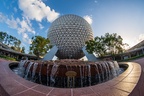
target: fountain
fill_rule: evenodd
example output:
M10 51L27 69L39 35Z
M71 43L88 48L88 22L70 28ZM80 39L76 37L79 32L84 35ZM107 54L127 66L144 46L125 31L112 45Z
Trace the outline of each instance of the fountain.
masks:
M107 81L119 75L119 66L117 62L115 61L98 61L96 57L92 54L90 54L86 51L85 46L85 42L93 39L93 33L91 27L86 20L85 20L81 17L76 15L68 14L70 15L65 15L60 17L53 22L52 25L49 29L48 33L48 37L53 47L46 55L42 60L36 60L38 61L30 60L21 60L19 64L19 70L21 74L22 77L33 82L34 82L48 86L54 87L65 88L74 88L90 86ZM84 61L80 60L78 60L84 56L88 57L88 61ZM52 61L52 59L54 55L58 57L60 59L58 60Z
M84 87L93 85L107 81L119 75L119 67L117 62L115 61L98 61L100 62L85 61L70 59L62 59L64 60L46 61L35 61L21 60L21 62L19 64L20 67L19 68L21 72L23 69L23 75L22 75L25 79L41 84L53 87L66 88L71 88Z

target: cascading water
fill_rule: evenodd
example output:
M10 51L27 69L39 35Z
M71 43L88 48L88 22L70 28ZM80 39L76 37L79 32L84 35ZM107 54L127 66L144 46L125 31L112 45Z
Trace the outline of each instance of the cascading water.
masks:
M23 78L24 76L24 69L26 68L23 67L26 62L27 64L27 61L25 60L21 60L18 66L19 70L18 68L18 75L22 76Z
M46 61L30 61L26 60L20 61L19 67L21 67L18 69L23 69L18 71L23 71L24 78L34 82L42 84L53 87L72 88L80 87L84 87L94 85L103 82L107 81L119 75L119 66L117 62L115 61L106 61L94 62L75 60L69 60L65 59L67 60Z
M83 79L82 68L80 67L83 67L79 65L80 73L81 78L80 76L81 81L79 82L81 82L81 86L83 86Z
M35 63L33 64L32 77L31 79L34 83L35 81L35 74L38 64L39 63Z
M58 65L54 62L51 72L50 79L50 83L51 81L50 86L54 86L55 82L55 76L59 65Z
M26 69L24 78L27 79L29 74L31 73L30 69L32 65L34 62L30 62L28 65L27 69Z
M97 64L95 64L95 70L97 74L95 74L95 79L96 79L100 82L101 81L100 77L99 73L100 74Z
M39 80L40 84L42 84L41 75L41 73L43 64L44 63L40 64L40 70L38 76L39 74Z
M48 69L49 71L49 65L47 65L47 87L49 84L49 74L48 76L49 72Z
M89 86L91 86L91 67L88 63L88 78Z

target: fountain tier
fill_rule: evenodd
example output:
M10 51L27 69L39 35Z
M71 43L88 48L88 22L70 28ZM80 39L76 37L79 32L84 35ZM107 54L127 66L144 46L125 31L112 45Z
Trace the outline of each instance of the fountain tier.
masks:
M115 77L116 76L118 76L119 72L119 67L117 62L115 61L103 61L97 62L85 61L70 59L63 59L65 60L47 61L32 61L22 60L19 65L21 68L19 69L23 69L23 77L32 81L38 83L53 87L73 88L78 87L82 87L94 85L99 83L104 82Z

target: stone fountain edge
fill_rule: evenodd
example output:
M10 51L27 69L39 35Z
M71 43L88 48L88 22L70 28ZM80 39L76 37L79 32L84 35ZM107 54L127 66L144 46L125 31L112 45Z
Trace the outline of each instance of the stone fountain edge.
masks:
M0 82L1 85L9 95L13 95L18 96L30 94L40 94L40 96L43 95L53 95L60 96L65 94L67 96L74 96L87 95L98 96L96 95L110 94L112 95L116 93L117 95L120 94L124 94L129 95L132 91L136 85L140 77L141 73L141 68L139 64L138 63L130 62L120 62L120 64L126 64L130 67L127 68L127 70L117 77L107 82L92 86L80 88L57 88L49 87L37 84L26 80L18 76L14 73L13 73L9 67L9 65L17 63L18 62L13 62L5 61L5 64L0 64L2 67L3 65L3 70L5 70L5 75L4 74L0 73L5 76L4 77L5 78L0 78L2 79ZM133 78L133 81L129 81L129 77L130 79L133 75L134 78L136 75L137 79ZM123 85L128 85L131 87L126 87ZM8 84L1 83L3 82L6 81L4 82ZM108 91L111 90L111 92ZM10 79L12 80L7 80ZM18 89L20 90L15 90ZM9 85L9 89L8 87Z

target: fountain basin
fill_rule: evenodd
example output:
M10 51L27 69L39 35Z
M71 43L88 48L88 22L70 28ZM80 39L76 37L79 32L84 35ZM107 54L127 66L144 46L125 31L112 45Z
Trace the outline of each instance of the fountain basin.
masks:
M35 72L38 73L41 71L41 75L46 75L50 76L51 74L52 69L54 66L54 64L57 68L58 66L56 75L62 77L67 77L65 73L68 71L73 71L77 73L76 77L80 77L82 75L80 74L85 74L83 75L88 76L88 73L85 73L89 70L91 74L91 76L96 76L94 75L99 74L105 72L109 70L110 71L114 69L115 68L117 72L118 70L118 63L115 61L109 61L93 62L86 61L72 60L74 61L70 60L64 60L60 61L56 60L57 61L23 61L25 62L24 66L26 69L31 62L32 64L30 69L31 73L34 67L36 63L37 64L37 68L36 68ZM79 73L81 72L82 70L82 73ZM110 63L112 64L109 64Z
M13 63L8 61L0 60L0 74L1 72L0 79L1 77L0 83L1 85L6 91L9 95L22 96L30 95L33 96L39 95L40 96L47 95L64 96L81 96L86 95L97 96L101 95L102 96L108 95L109 96L121 96L119 95L127 96L130 94L135 87L135 86L138 87L139 79L141 77L142 73L141 67L138 63L130 62L123 62L121 63L130 66L121 74L117 77L113 79L103 83L97 85L81 88L57 88L45 86L35 83L29 81L24 79L17 75L13 72L11 70L8 66L13 67L13 65L14 63L18 65L18 62L13 62ZM2 94L2 96L7 96L6 94Z
M54 87L67 88L71 88L84 87L94 85L103 82L107 81L119 75L119 66L117 62L115 61L100 61L98 62L84 61L72 59L62 59L64 60L48 61L32 61L22 60L19 65L21 70L19 71L23 71L23 72L22 76L26 79L34 82L49 86Z

